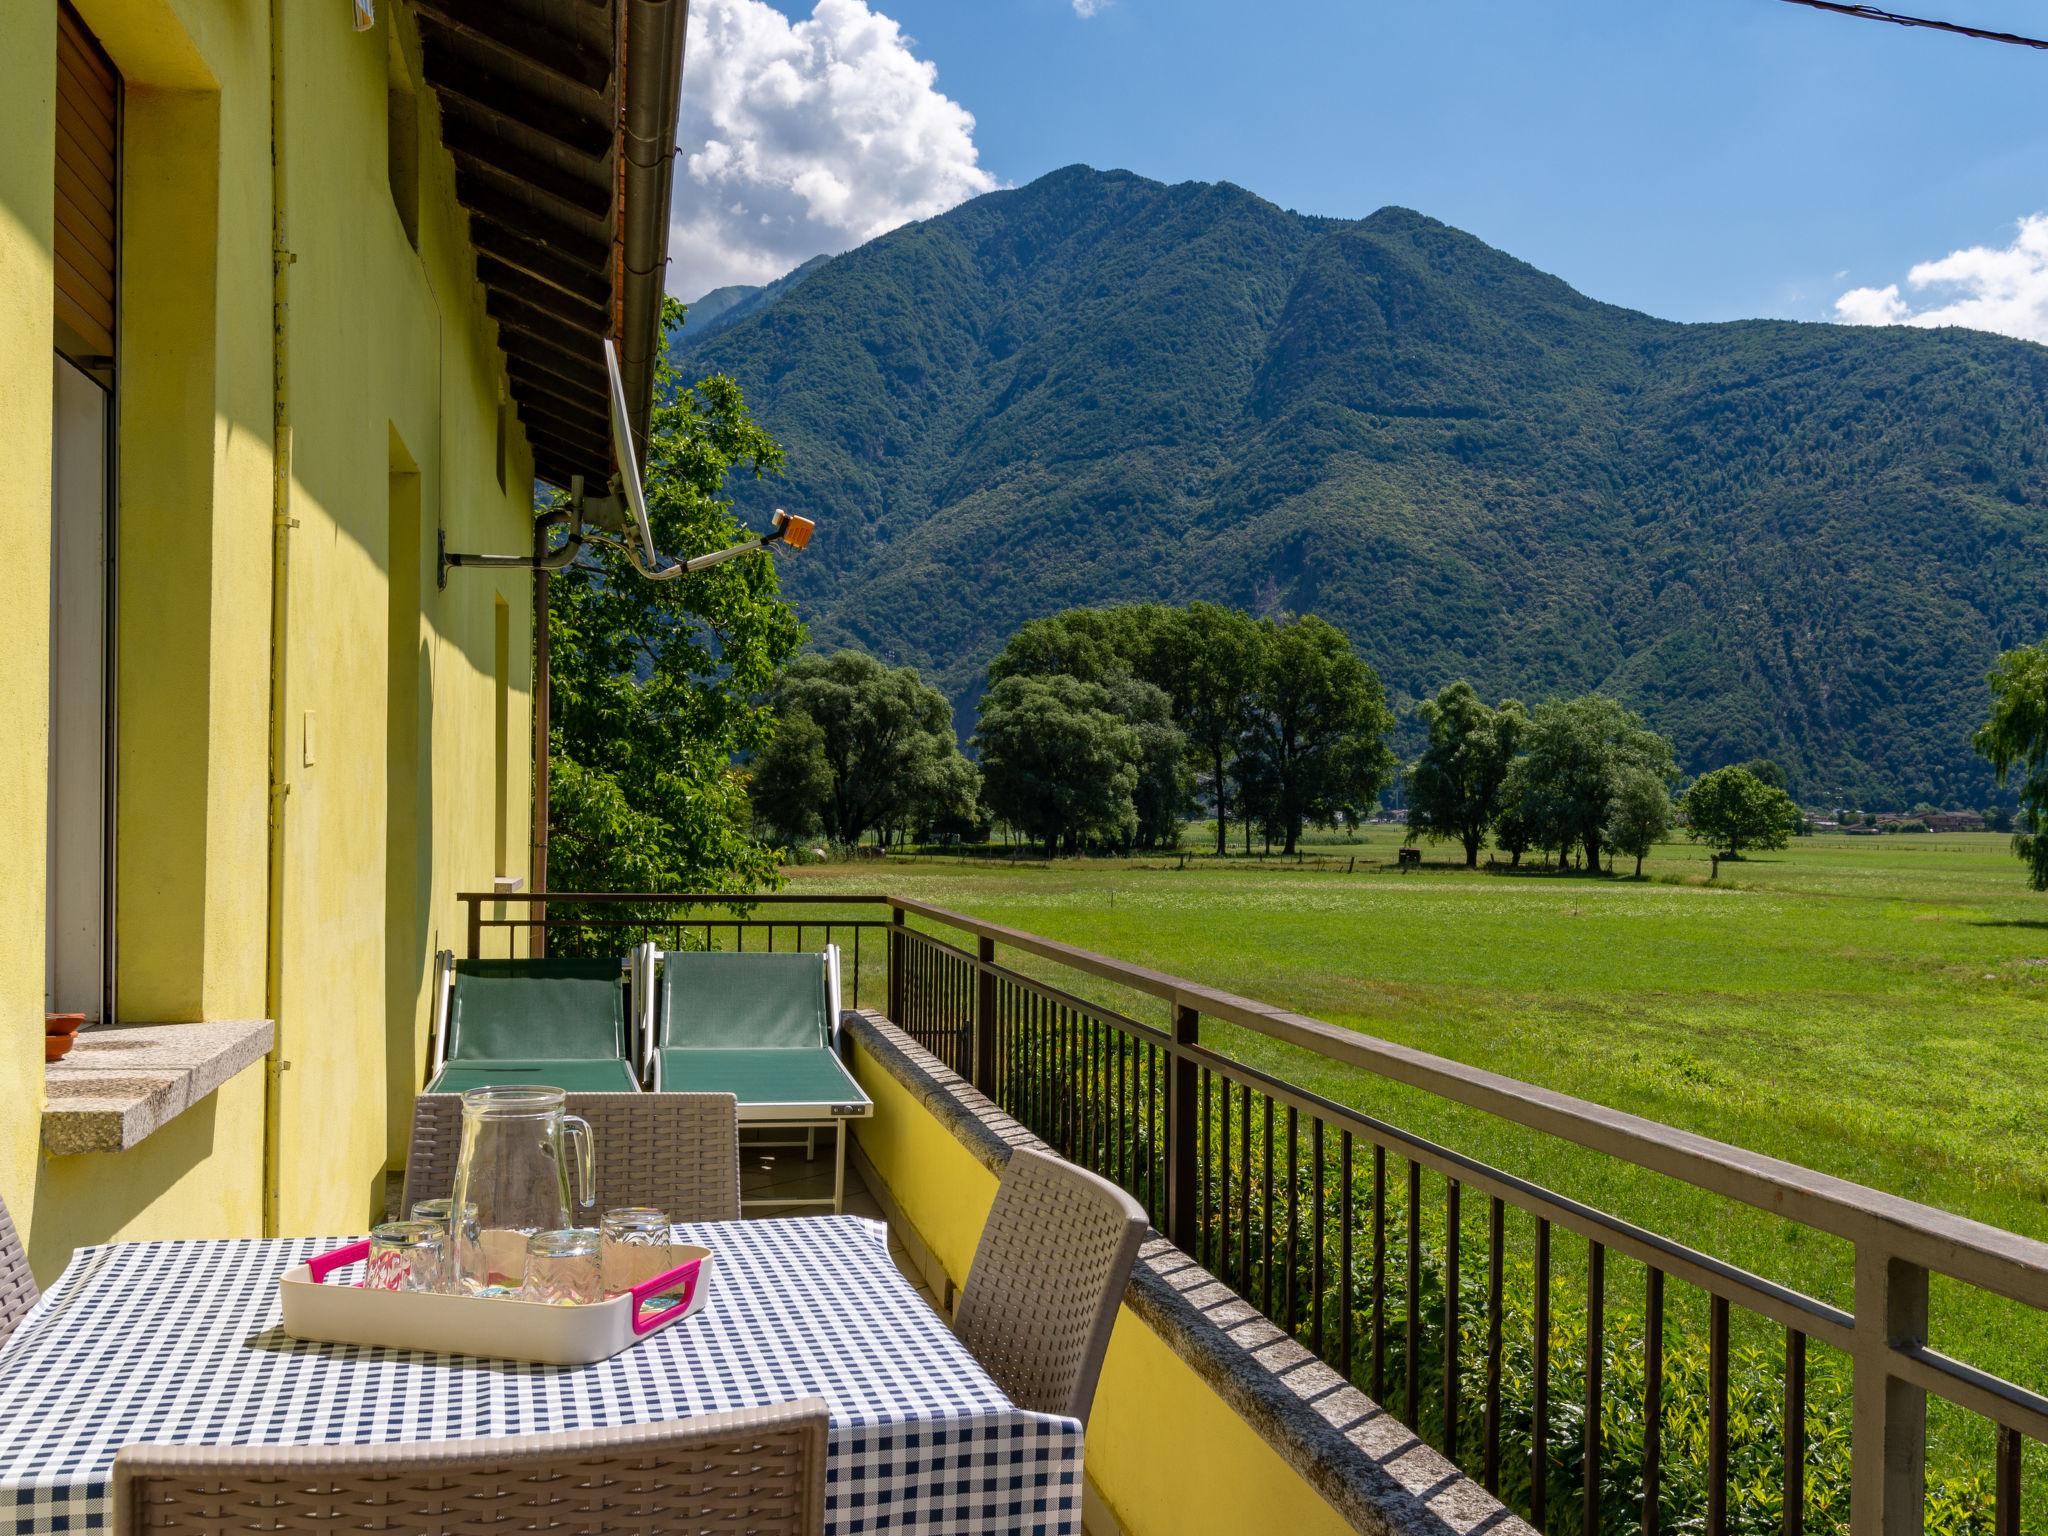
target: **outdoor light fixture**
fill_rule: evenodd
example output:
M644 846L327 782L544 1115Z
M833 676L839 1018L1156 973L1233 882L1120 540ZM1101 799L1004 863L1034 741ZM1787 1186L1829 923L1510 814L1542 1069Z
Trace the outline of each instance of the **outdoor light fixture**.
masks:
M538 555L499 555L450 552L446 547L445 530L440 533L438 585L445 588L450 567L481 567L555 571L573 564L585 544L618 549L637 573L648 580L671 580L777 544L799 551L807 545L816 526L813 521L776 508L769 532L720 550L666 563L656 551L631 432L616 347L610 338L602 339L609 384L611 434L617 468L615 494L602 497L586 496L582 476L572 477L567 507L553 515L570 529L562 543Z

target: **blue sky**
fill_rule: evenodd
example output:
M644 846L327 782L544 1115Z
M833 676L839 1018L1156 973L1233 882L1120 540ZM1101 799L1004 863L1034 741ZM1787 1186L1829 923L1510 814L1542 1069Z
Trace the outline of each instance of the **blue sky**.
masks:
M1451 222L1601 298L1673 318L1830 317L1845 290L1878 289L1871 315L1891 319L1938 302L1939 285L1879 302L1917 264L1983 246L1964 281L2014 284L2021 309L2048 307L2048 224L2021 274L1999 266L2021 217L2048 210L2048 53L1822 15L1772 0L1414 0L1399 4L1329 0L1107 0L1085 18L1069 0L829 0L774 0L818 62L842 48L856 63L876 50L842 40L897 25L898 50L929 68L926 93L972 113L971 129L936 120L904 138L900 176L911 191L867 226L847 214L842 245L903 213L920 214L990 184L1016 185L1075 161L1168 179L1231 180L1289 208L1350 217L1400 203ZM1903 0L1899 7L2012 30L2048 33L2048 4L2032 0ZM693 7L692 46L719 50L719 12L762 7L762 0L711 0ZM741 82L769 75L735 44L730 52ZM924 187L917 158L928 145L939 168ZM829 231L806 225L789 238L817 245ZM840 188L854 204L888 193ZM895 115L925 124L898 96Z

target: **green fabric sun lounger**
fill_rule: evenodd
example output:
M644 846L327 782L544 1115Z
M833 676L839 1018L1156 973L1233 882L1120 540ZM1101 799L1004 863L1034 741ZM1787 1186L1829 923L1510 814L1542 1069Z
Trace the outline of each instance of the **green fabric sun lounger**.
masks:
M742 1128L769 1125L812 1130L872 1116L873 1105L834 1050L838 1011L837 950L830 946L823 952L734 952L674 951L654 955L642 972L659 965L646 1026L648 1075L656 1091L729 1092L737 1097ZM840 1205L845 1146L844 1132L837 1138L834 1207Z
M572 1092L637 1091L640 1086L633 1068L623 965L616 959L456 960L444 954L438 971L435 1069L428 1092L458 1092L474 1087L507 1084L549 1085Z

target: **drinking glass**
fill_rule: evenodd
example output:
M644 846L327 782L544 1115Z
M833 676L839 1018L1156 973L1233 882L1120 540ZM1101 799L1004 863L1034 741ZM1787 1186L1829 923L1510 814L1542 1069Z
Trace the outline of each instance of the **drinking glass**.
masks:
M623 1293L649 1273L648 1265L656 1261L644 1251L666 1245L670 1239L670 1226L666 1212L650 1207L619 1207L606 1211L601 1222L603 1245L602 1264L605 1291L608 1295Z
M446 1252L446 1229L425 1220L384 1223L373 1228L364 1284L367 1288L407 1292L427 1292L440 1290Z
M415 1201L408 1212L412 1221L430 1223L440 1228L444 1234L443 1270L439 1290L451 1291L457 1290L460 1256L466 1255L475 1260L479 1243L479 1232L476 1209L473 1204L464 1206L464 1219L459 1233L450 1233L450 1219L454 1202L450 1197Z
M601 1231L588 1228L569 1228L535 1233L528 1238L524 1283L519 1295L521 1300L558 1305L592 1305L604 1300L601 1263Z

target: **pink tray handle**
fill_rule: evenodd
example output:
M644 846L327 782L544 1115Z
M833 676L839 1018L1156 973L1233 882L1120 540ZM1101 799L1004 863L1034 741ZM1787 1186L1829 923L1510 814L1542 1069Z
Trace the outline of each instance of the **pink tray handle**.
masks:
M371 1246L370 1240L366 1238L314 1258L307 1262L311 1280L315 1283L322 1283L328 1274L337 1269L367 1259Z
M631 1289L633 1326L636 1336L643 1336L657 1329L688 1308L693 1298L703 1260L699 1257L643 1283ZM671 1287L679 1280L684 1283L681 1298L673 1305L650 1317L642 1318L642 1307L648 1298Z

